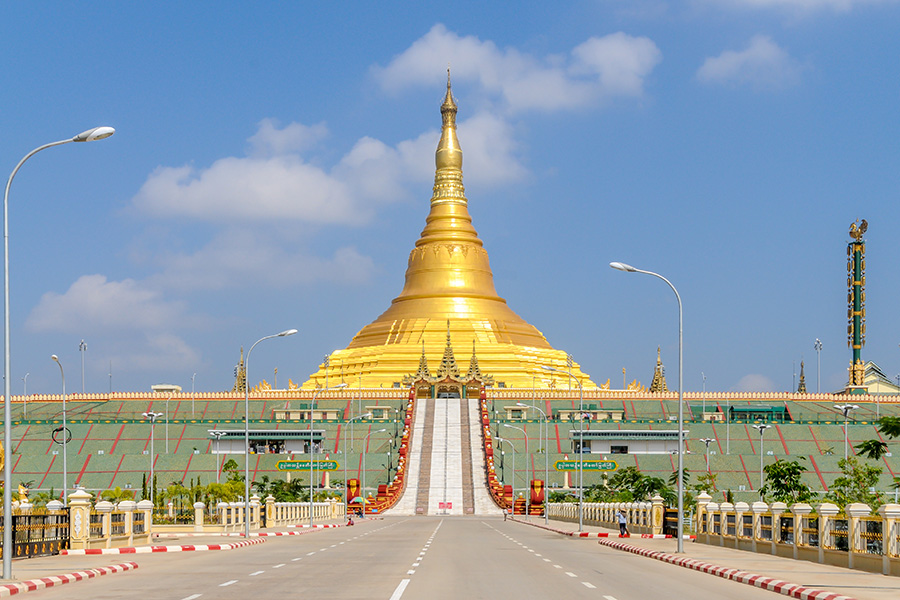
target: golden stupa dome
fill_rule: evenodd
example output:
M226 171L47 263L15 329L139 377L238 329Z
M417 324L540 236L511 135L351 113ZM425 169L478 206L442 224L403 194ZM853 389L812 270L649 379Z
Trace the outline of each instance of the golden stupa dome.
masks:
M429 214L424 228L409 257L404 287L388 309L353 338L347 348L333 352L302 387L325 387L326 369L331 387L341 379L351 387L392 387L418 371L423 357L437 365L448 346L466 351L474 345L472 361L500 387L546 387L567 379L566 375L547 371L544 366L570 371L587 389L596 387L565 352L553 349L539 330L518 316L496 292L488 255L472 224L462 181L462 152L456 133L457 105L452 95L448 71L447 93L441 106L442 132L435 156L436 172Z

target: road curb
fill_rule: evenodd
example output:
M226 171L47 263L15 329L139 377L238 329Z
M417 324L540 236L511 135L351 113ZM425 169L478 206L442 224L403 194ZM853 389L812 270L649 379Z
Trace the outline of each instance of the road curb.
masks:
M620 542L601 540L598 544L615 549L633 553L683 567L718 576L730 580L802 600L855 600L854 598L828 591L805 587L801 585L771 578L736 569L727 568L682 556L641 548Z
M205 551L214 550L230 550L265 542L265 538L257 538L250 540L245 540L231 544L193 545L150 546L95 549L86 549L64 550L60 553L63 555L94 555L117 554L135 554L169 552Z
M0 597L5 597L17 594L93 578L104 575L122 572L137 569L139 564L132 562L128 562L115 565L90 569L66 574L41 578L9 584L0 585Z
M671 539L675 537L671 535L657 534L632 534L624 535L606 532L581 532L558 529L544 525L518 519L509 519L515 522L531 526L554 532L559 534L577 538L587 538L591 537L600 538L618 538L625 539L630 538L653 539ZM695 539L696 536L690 535L685 535L683 539Z

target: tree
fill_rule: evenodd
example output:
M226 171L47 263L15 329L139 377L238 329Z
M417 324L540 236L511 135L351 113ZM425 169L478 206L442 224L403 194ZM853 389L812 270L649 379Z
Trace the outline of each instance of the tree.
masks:
M882 494L875 489L882 472L882 468L860 464L856 457L851 457L847 459L841 459L838 463L842 475L836 478L831 486L831 490L825 497L842 508L852 503L863 503L869 505L874 511L882 502Z
M123 489L117 485L114 489L105 491L100 494L100 498L103 500L115 503L124 500L132 500L134 496L134 492L131 490Z
M703 472L698 476L696 484L691 487L697 492L713 492L717 490L717 481L716 483L717 473Z
M765 484L760 490L762 497L769 501L783 502L789 505L800 502L807 502L815 497L810 487L802 482L802 476L806 469L797 460L791 461L780 459L764 467L765 479ZM805 460L802 456L799 460Z
M875 439L871 439L862 442L854 447L860 454L871 460L879 460L888 452L888 444L882 441Z
M884 416L879 419L878 429L880 433L893 439L900 437L900 416Z

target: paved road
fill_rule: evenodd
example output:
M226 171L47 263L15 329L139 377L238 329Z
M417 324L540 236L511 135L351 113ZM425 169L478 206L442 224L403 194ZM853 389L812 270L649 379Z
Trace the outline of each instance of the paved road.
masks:
M323 530L299 536L268 538L264 544L228 551L53 558L63 572L133 560L140 564L138 570L28 593L27 599L99 600L129 598L144 600L245 600L249 598L318 597L331 600L346 599L540 598L545 597L633 600L682 596L697 600L731 598L772 600L776 594L601 546L594 541L574 539L500 519L408 517L362 522L353 527ZM26 563L18 563L17 577L26 577Z

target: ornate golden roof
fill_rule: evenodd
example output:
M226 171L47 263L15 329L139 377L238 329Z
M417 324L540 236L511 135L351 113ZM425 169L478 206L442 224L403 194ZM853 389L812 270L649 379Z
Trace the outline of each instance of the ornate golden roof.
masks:
M345 374L353 382L361 375L363 387L399 385L405 376L427 369L426 353L439 357L452 337L456 343L478 343L481 372L495 379L499 387L531 387L535 376L546 388L552 379L563 379L567 376L541 370L542 365L566 370L566 354L551 347L541 332L514 313L496 291L487 253L472 224L462 179L463 154L457 136L457 104L452 94L448 71L447 91L441 106L442 131L435 155L435 179L426 224L409 257L404 287L385 312L358 332L346 349L333 352L331 362L342 360ZM325 385L325 362L302 387L307 388ZM571 373L582 381L585 387L596 387L574 362Z

